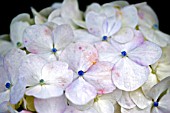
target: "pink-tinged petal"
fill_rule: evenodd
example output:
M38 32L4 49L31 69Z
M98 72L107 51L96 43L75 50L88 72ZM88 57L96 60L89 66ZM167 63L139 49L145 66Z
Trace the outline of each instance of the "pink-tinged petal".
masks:
M65 96L62 96L53 98L45 99L41 99L35 98L34 101L36 111L40 113L63 113L66 108L67 104Z
M169 109L170 101L170 92L166 94L160 99L159 103L158 108L159 113L170 113L170 107ZM153 107L153 109L154 109L154 108Z
M98 112L99 113L114 113L114 107L112 103L110 102L112 101L106 100L98 100L98 101L94 103L94 107Z
M14 46L11 42L3 40L0 40L0 46L1 50L0 48L0 54L1 56L5 56L13 47L14 49Z
M135 107L136 105L135 104L130 97L130 96L129 92L127 92L123 91L122 94L121 98L117 101L120 106L127 109L131 109Z
M139 24L140 25L144 26L145 25L153 26L151 25L156 24L158 25L159 24L157 15L156 14L152 8L148 5L145 3L141 4L143 3L136 5L136 6L138 10Z
M97 42L99 43L95 43L95 46L98 52L99 56L99 61L106 61L110 62L114 64L119 61L122 57L121 58L121 53L118 53L120 52L116 50L118 49L113 48L112 45L108 44L110 43L104 42Z
M7 90L3 92L0 92L0 104L6 101L9 101L10 97L10 90Z
M61 54L59 59L62 61L64 61L68 63L70 67L73 71L77 72L81 70L85 72L88 68L96 62L98 58L98 54L96 49L90 44L83 42L76 42L78 43L73 43L66 47L64 51Z
M127 91L133 91L137 89L144 84L147 80L149 74L149 70L148 67L142 66L137 64L126 57L123 58L117 63L116 64L112 71L112 79L115 85L120 89Z
M36 55L35 55L30 54L26 56L23 60L19 69L19 75L25 78L27 86L33 86L38 84L40 79L41 79L41 76L42 72L41 72L43 67L47 62L47 61L40 57Z
M88 14L87 12L86 19L86 24L88 31L92 34L101 38L102 39L103 32L102 28L104 21L106 18L106 16L102 14L100 14L93 12L89 12Z
M122 44L118 42L113 39L111 41L111 45L116 49L121 52L124 51L126 51L128 55L128 52L134 49L139 46L144 42L144 38L141 32L140 32L136 30L132 31L134 32L134 36L132 40L124 44L123 42Z
M38 86L31 87L26 91L26 95L33 96L37 98L44 99L46 99L54 97L58 97L62 95L63 93L63 89L61 88L59 88L54 85L50 85L46 84L48 85L44 85L40 86L42 85L36 85Z
M151 88L149 93L148 94L149 97L151 98L155 101L157 101L157 100L161 94L165 91L170 88L170 77L168 77L164 79L157 84L155 85Z
M4 68L7 70L10 82L12 82L13 86L17 81L18 77L18 69L20 66L21 62L24 58L26 56L26 52L22 50L18 49L12 49L4 58Z
M74 30L75 38L75 42L78 42L79 41L93 44L95 42L101 41L101 39L89 33L88 31L84 30Z
M131 109L126 109L122 107L121 109L121 113L151 113L151 106L148 107L144 109L141 109L136 106L137 107L135 107ZM155 113L155 112L154 111L154 113Z
M68 68L68 64L64 62L58 61L54 61L56 62L52 62L45 65L42 70L42 75L41 79L43 79L44 80L46 84L51 84L56 85L56 90L57 88L57 87L65 89L72 81L73 79L73 71L69 69Z
M21 99L22 99L25 93L26 89L26 80L22 77L23 78L19 78L16 84L11 88L10 93L10 103L13 104L17 104L20 100Z
M144 43L135 49L128 53L128 57L132 60L141 65L147 66L153 64L160 59L161 55L162 55L162 51L160 47L157 45L148 41L145 41Z
M113 36L114 40L120 43L126 43L130 41L134 38L134 30L132 28L128 27L125 27L121 28L117 34Z
M134 91L130 92L130 96L133 101L140 109L144 109L151 105L152 101L151 99L146 98L141 89L140 87L139 89L138 89Z
M33 25L31 26L26 28L24 33L23 36L23 42L28 51L34 54L46 53L51 52L52 47L53 49L52 33L51 31L47 26L43 25Z
M62 49L66 47L68 45L74 40L74 36L72 28L68 25L64 24L65 25L60 25L55 28L57 29L54 29L52 33L53 33L54 47L57 49Z
M123 26L128 26L134 28L135 28L138 23L138 16L136 7L134 5L130 5L128 6L127 6L121 9L122 15L122 22Z
M111 77L111 69L112 71L113 64L112 64L108 62L97 62L97 63L93 65L93 66L89 68L87 72L84 74L84 78L85 80L96 88L98 94L101 94L110 93L116 88L113 83Z
M77 105L84 105L86 104L96 97L97 93L96 89L82 78L83 77L79 77L78 79L74 81L71 85L66 88L66 92L65 94L68 99L73 103Z
M103 27L102 25L103 31L103 35L109 37L113 35L117 32L118 32L121 27L121 22L115 18L115 16L111 17L109 17L106 19L105 20L103 23Z

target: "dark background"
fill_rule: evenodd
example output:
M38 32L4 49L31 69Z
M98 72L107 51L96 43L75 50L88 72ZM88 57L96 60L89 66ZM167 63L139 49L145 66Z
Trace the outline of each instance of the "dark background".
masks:
M31 6L35 8L38 12L39 11L44 8L50 6L52 3L57 2L62 2L62 0L5 0L2 2L1 0L0 5L0 34L5 34L9 33L9 26L12 19L12 18L21 13L28 13L32 15L30 8ZM147 2L154 10L158 16L160 25L160 30L166 33L170 34L170 8L169 4L162 0L126 0L131 4L133 4L143 2ZM85 10L87 5L91 4L93 2L99 2L97 3L102 4L104 3L114 1L112 0L78 0L79 2L79 6L82 11L84 11Z

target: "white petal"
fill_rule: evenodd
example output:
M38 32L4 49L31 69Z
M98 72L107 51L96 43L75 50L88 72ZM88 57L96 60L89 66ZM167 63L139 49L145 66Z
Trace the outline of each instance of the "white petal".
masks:
M141 109L137 107L135 107L131 109L126 109L122 107L121 109L121 113L150 113L151 107L150 106L144 109Z
M41 79L43 79L46 84L51 84L56 85L56 89L59 88L63 88L63 90L72 82L73 78L73 71L68 69L68 64L64 62L59 61L55 61L50 63L49 63L45 65L42 69L42 74Z
M112 45L108 44L110 43L104 42L97 42L99 43L95 43L95 46L98 51L99 55L99 61L106 61L110 62L114 64L120 60L121 58L121 56L117 49L113 48Z
M52 33L50 29L44 25L33 25L31 26L26 28L24 33L23 36L23 42L28 51L34 54L46 53L51 52L51 50L53 47L52 37Z
M110 102L112 101L106 100L98 100L98 101L94 103L94 108L100 113L114 113L114 107L112 103Z
M168 46L166 45L170 43L170 35L168 35L158 30L154 30L148 27L143 26L139 26L139 30L142 32L146 39L157 44L162 47Z
M162 55L162 51L160 47L155 44L148 41L145 41L144 43L135 49L128 53L128 57L132 60L141 65L147 66L153 64L160 59L161 55Z
M158 81L156 75L151 73L151 71L148 77L148 79L141 88L142 88L142 90L145 96L148 97L147 95L150 91L150 90L154 85L158 83Z
M131 5L127 6L121 9L122 13L122 20L123 24L122 22L123 26L128 26L134 28L135 28L138 23L138 16L136 7L134 5Z
M38 86L31 87L26 91L26 95L33 96L37 98L44 99L46 99L54 97L58 97L62 95L63 93L63 89L62 88L58 88L54 85L44 85L40 86L42 85L36 85Z
M10 104L6 101L0 104L0 111L1 109L0 113L9 113L8 104Z
M102 14L94 13L96 12L89 12L86 16L86 25L88 29L88 31L92 34L101 38L102 38L102 34L103 36L102 32L102 28L104 21L106 18L106 16Z
M69 106L72 106L78 110L85 111L89 109L93 106L94 102L94 100L91 101L84 105L78 105L71 103L73 102L68 101Z
M170 93L165 94L162 98L161 98L159 102L158 109L159 113L169 113L170 111L169 104L170 106Z
M0 79L1 77L0 82L0 93L6 91L7 89L5 85L7 85L5 84L11 81L9 80L8 75L6 71L3 66L0 66Z
M79 41L93 44L95 42L100 41L102 40L97 37L89 33L88 31L84 30L76 30L74 31L75 37L75 42L78 42Z
M92 11L98 13L100 12L101 8L100 4L93 2L95 3L91 3L91 4L87 6L85 13L85 17L86 15L86 14Z
M34 101L35 107L37 112L42 113L63 113L66 108L66 104L67 105L65 96L62 96L53 98L45 99L41 99L35 98Z
M16 22L10 25L10 36L11 40L16 47L17 47L17 43L20 42L22 45L21 47L23 47L23 39L22 41L23 35L23 33L25 29L29 26L30 26L28 22L23 22L19 21L21 22Z
M113 16L114 17L109 17L106 19L105 20L102 27L103 29L103 33L101 33L105 36L108 36L109 37L113 35L117 32L118 32L121 27L121 22L118 20Z
M78 78L78 79L73 82L70 86L66 88L66 92L65 94L68 99L73 103L77 105L84 105L88 103L90 101L96 97L97 92L94 87L87 82L81 77Z
M45 17L43 16L32 7L31 6L31 10L34 16L35 25L36 24L42 24L46 22L47 21Z
M117 101L121 98L122 94L122 90L116 89L112 92L107 94L105 94L101 96L100 95L100 99L104 100L108 100L112 102L113 104L116 100Z
M132 29L129 27L124 27L120 29L118 33L114 36L113 35L114 40L120 43L126 43L130 41L134 38L134 33L133 29Z
M1 50L0 48L0 54L1 56L5 56L13 47L14 49L14 46L11 42L3 40L0 40L0 46Z
M61 11L61 9L54 9L56 10L52 11L48 17L48 21L50 22L54 22L52 21L54 20L59 17L60 17Z
M73 43L66 47L65 49L60 56L59 60L67 62L72 70L76 72L80 71L80 70L84 71L84 72L88 70L90 66L96 62L98 57L97 51L93 46L93 45L83 42L76 42L78 43Z
M158 101L157 100L162 93L167 90L170 86L170 77L168 77L164 79L154 86L153 86L148 94L148 96L154 100L154 101Z
M144 38L141 32L136 30L133 30L134 34L134 36L132 40L126 43L120 43L116 41L113 39L111 39L111 45L116 49L118 49L116 50L120 52L119 53L123 51L126 51L128 55L128 51L129 52L141 45L144 41Z
M19 69L19 73L21 77L22 75L26 80L27 86L33 86L38 84L40 79L41 79L42 67L48 62L42 58L35 55L30 55L32 54L28 55L23 59L23 60Z
M138 10L139 22L140 25L146 25L147 24L151 26L154 24L158 24L157 25L159 24L157 15L156 14L152 8L148 5L145 3L144 4L138 5L136 6Z
M137 90L130 92L130 96L133 101L140 109L144 109L149 106L152 102L151 103L152 100L147 99L144 95L141 89L137 89Z
M8 52L8 53L4 58L4 66L8 73L9 79L11 83L12 81L13 86L17 81L18 77L18 73L19 73L18 69L20 66L21 62L24 58L26 56L26 52L22 50L18 49L12 49L12 50Z
M11 91L7 90L3 92L0 92L0 104L1 104L6 101L9 101L10 97L10 92Z
M11 88L10 93L10 103L13 104L17 104L21 99L22 97L23 99L26 89L26 80L23 78L19 78L16 84Z
M91 108L87 110L82 111L78 110L75 108L71 106L68 106L66 110L65 109L64 113L99 113L93 108Z
M73 23L80 27L86 29L86 27L87 29L86 24L84 20L80 20L74 19L71 21L75 22Z
M79 9L78 5L78 1L76 0L64 0L62 4L61 11L61 16L64 18L66 18L73 19L71 18L80 19L82 18L82 14Z
M118 104L122 107L128 109L134 108L136 106L130 97L129 92L127 92L123 91L122 94L121 98L118 100Z
M95 87L99 95L100 94L111 93L116 87L114 85L111 78L111 72L113 65L111 63L107 62L97 62L97 63L90 67L86 73L84 75L84 79L89 83Z
M64 48L71 43L74 39L73 31L72 30L70 26L68 25L59 25L61 26L57 26L57 28L53 30L53 37L54 43L54 47L56 47L56 49L63 49Z
M148 67L142 66L137 64L129 59L125 57L123 58L121 59L123 60L119 60L118 64L117 62L114 68L113 66L112 75L112 79L115 85L120 89L127 91L133 91L137 89L144 84L147 80L149 74L149 70Z

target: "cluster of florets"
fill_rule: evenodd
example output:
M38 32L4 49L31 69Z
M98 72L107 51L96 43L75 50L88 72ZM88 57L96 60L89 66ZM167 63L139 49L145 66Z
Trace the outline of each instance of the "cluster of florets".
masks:
M152 8L145 3L134 4L130 5L127 1L116 1L100 5L97 3L90 4L84 12L80 11L78 5L77 0L64 0L63 3L55 3L51 6L46 8L39 12L32 8L34 17L30 19L30 15L25 13L20 14L13 19L10 26L10 35L0 35L0 113L30 113L34 112L43 113L170 113L170 63L170 36L160 31L159 28L158 18Z

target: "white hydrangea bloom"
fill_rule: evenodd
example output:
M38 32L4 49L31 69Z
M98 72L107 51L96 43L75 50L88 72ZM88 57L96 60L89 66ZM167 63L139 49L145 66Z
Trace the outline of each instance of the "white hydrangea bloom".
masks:
M11 42L10 42L6 40L1 40L0 38L0 55L1 55L5 56L7 52L13 48L22 48L24 47L22 37L23 39L23 33L25 29L29 26L30 26L31 21L30 16L29 14L23 13L24 14L20 14L14 18L13 19L10 25L10 38ZM2 37L9 37L5 35L5 36Z
M99 53L99 61L108 61L113 63L114 65L113 69L112 70L112 79L115 85L120 89L127 91L132 91L137 89L145 83L147 79L149 74L149 70L148 66L155 63L161 56L162 52L160 47L155 44L148 41L144 41L143 36L141 33L141 32L134 30L134 35L133 39L126 43L120 43L114 40L111 40L111 44L110 44L106 42L100 42L95 44L95 46L97 49ZM129 37L125 37L123 38L127 38Z
M159 25L157 16L151 7L144 3L143 4L139 4L136 6L138 10L139 22L139 29L144 35L146 39L157 44L162 47L164 47L168 45L169 43L170 45L170 35L164 33L159 30Z
M36 55L30 55L32 54L28 55L27 55L22 62L22 63L19 70L19 74L25 78L26 82L27 90L25 94L28 95L33 96L37 98L44 99L61 96L66 87L72 82L73 78L73 72L69 69L68 68L68 64L60 61L47 62L46 60Z
M66 46L68 46L74 39L74 35L72 30L70 26L65 24L63 25L58 26L54 29L50 28L51 27L49 22L49 24L33 25L27 28L24 33L23 36L23 41L25 46L27 50L33 54L36 54L50 61L57 60L60 54Z

